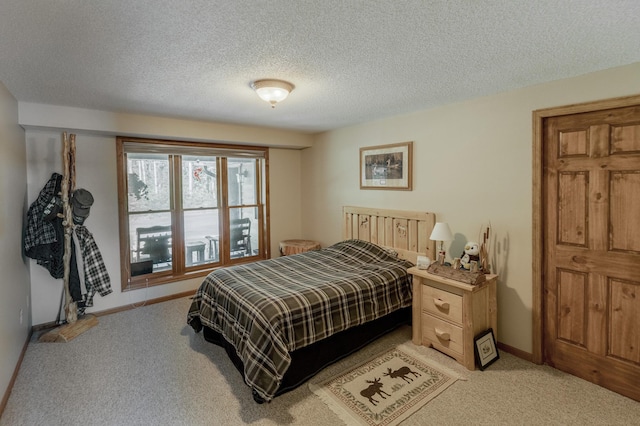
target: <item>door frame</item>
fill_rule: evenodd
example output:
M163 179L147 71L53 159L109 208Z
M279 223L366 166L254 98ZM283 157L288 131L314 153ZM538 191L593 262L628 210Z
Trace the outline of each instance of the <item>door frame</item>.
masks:
M544 343L543 339L545 314L544 307L544 201L543 181L544 135L544 120L550 117L582 113L636 105L640 105L640 94L609 99L536 110L533 111L533 198L532 202L533 210L533 230L532 293L532 313L533 317L532 344L532 361L537 364L544 364Z

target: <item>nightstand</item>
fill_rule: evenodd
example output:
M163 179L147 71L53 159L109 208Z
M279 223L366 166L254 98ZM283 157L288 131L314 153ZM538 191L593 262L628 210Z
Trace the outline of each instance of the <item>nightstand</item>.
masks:
M477 285L472 285L439 276L417 268L413 267L407 271L413 275L413 293L412 340L414 344L430 346L450 356L470 370L475 370L474 345L474 337L481 332L491 328L497 342L497 299L496 295L497 275L486 275L486 281Z

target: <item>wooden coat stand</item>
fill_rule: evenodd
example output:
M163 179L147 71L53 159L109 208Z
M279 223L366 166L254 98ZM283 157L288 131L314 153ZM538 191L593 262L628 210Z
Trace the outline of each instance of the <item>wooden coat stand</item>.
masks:
M72 208L70 202L71 195L75 189L75 134L68 135L64 131L63 136L63 176L61 188L62 196L62 209L64 233L64 252L63 256L64 276L63 281L65 300L64 308L66 324L56 328L44 334L38 340L42 342L68 342L82 333L98 324L97 318L93 315L88 315L78 318L77 305L72 299L69 284L71 256L72 250L71 246L72 242L73 223Z

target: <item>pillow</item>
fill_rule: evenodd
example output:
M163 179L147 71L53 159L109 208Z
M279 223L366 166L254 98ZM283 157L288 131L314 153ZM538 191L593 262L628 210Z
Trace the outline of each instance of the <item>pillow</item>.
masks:
M380 246L387 254L395 258L399 257L398 256L398 252L395 250L389 247Z

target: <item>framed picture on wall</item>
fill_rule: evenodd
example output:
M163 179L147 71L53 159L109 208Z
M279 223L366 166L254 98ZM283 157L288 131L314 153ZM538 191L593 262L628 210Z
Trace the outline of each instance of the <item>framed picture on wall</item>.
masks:
M360 148L360 189L366 189L410 190L412 190L412 154L413 142L405 142L401 143Z

